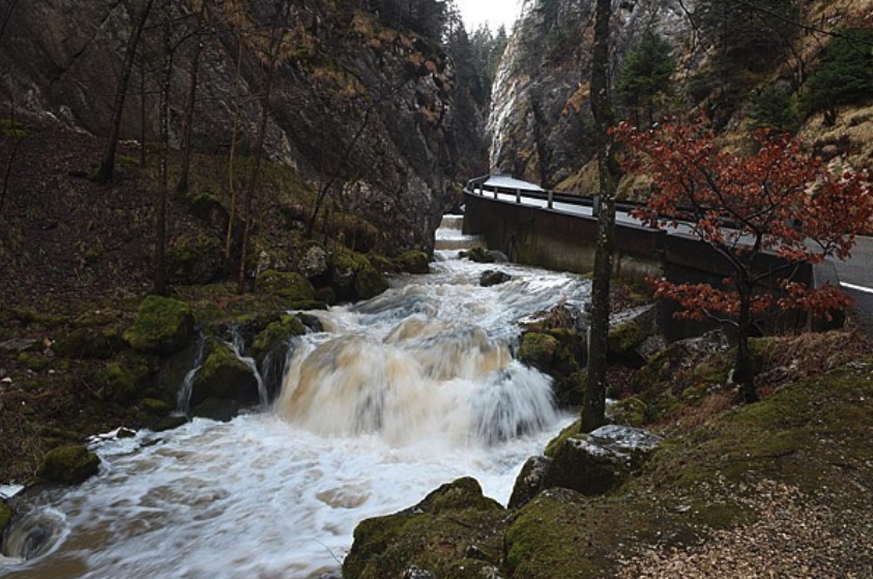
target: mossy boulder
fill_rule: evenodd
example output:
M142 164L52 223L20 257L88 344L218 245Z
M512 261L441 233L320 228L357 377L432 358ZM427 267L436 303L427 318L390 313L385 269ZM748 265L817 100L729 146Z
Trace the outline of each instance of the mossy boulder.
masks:
M293 337L302 335L306 333L306 328L303 324L296 316L288 314L283 314L279 319L271 323L262 331L257 334L252 342L251 353L256 359L259 359L268 353L285 344Z
M121 351L125 346L122 335L118 328L77 328L68 333L58 336L52 346L52 350L60 356L71 359L104 359L109 358Z
M120 356L114 361L96 372L92 377L92 381L95 388L95 395L99 400L111 401L121 404L128 404L142 398L151 382L150 378L157 369L153 366L150 359L144 356L130 354Z
M160 296L150 295L140 305L137 316L132 326L123 335L124 339L136 350L151 351L163 354L173 354L185 348L194 337L194 317L189 306L184 302Z
M356 274L354 282L354 287L357 298L364 300L370 299L379 295L387 290L389 286L387 281L384 276L371 265L367 265Z
M292 272L281 272L274 270L266 270L256 278L256 292L268 294L281 298L282 302L290 307L297 307L298 303L315 301L315 291L311 282L301 274Z
M310 241L305 244L299 253L297 262L297 266L301 274L310 279L317 278L326 275L329 267L328 252L324 245L320 243Z
M638 470L655 449L660 439L644 430L625 426L609 425L600 428L589 434L577 433L573 434L571 430L566 430L560 434L557 441L546 448L552 460L546 465L542 478L543 488L563 487L575 490L587 496L601 495L617 488L629 478L632 473Z
M580 338L579 333L574 330L555 329L547 332L526 332L523 336L518 355L518 360L551 376L554 380L553 388L558 406L567 407L580 404L582 400L584 374L580 368L580 357L584 362L584 353L579 350L579 344L584 344L584 338Z
M395 262L399 270L410 273L417 274L425 274L430 272L428 255L422 251L413 250L405 252L395 258Z
M544 487L543 482L545 475L552 460L550 457L540 455L529 457L526 461L515 481L512 493L508 503L509 509L516 509L522 507L536 496Z
M193 228L173 238L166 256L166 263L167 281L174 284L191 285L200 285L212 283L221 277L225 268L225 261L222 242L216 235L210 235L201 229Z
M484 496L477 481L471 478L462 478L435 490L416 506L392 515L364 520L355 529L353 546L343 564L343 576L349 579L383 579L387 577L401 577L412 567L429 571L441 579L471 579L481 577L480 573L484 567L495 567L499 562L502 552L502 533L493 531L505 526L506 510L496 502Z
M498 270L487 270L480 275L479 285L483 287L489 287L501 284L511 280L511 276L505 272Z
M196 406L209 398L213 398L231 401L239 408L255 404L260 401L257 380L252 368L237 356L233 349L227 344L218 340L211 340L209 348L209 352L202 366L195 376L191 397L191 405L197 415Z
M459 256L478 263L493 263L497 261L494 254L487 249L480 247L475 247L470 249L459 252Z
M44 481L70 485L80 483L98 472L100 463L99 457L80 444L67 444L50 450L45 456L39 471L39 475Z

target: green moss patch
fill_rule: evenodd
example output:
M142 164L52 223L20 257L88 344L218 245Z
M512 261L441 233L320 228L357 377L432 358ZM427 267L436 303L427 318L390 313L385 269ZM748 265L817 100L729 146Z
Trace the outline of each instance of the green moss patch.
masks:
M98 472L100 460L95 454L87 450L84 446L76 444L67 444L51 450L46 454L38 475L45 480L51 482L71 485L80 483Z
M170 354L180 351L192 340L194 332L194 318L190 309L186 303L176 300L159 296L151 295L146 298L139 307L138 314L133 324L124 334L124 338L134 349Z

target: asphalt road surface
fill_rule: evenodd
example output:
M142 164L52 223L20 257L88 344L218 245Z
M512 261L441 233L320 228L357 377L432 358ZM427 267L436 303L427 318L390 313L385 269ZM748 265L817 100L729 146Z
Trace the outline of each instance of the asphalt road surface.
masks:
M855 320L865 331L869 336L873 336L873 237L859 237L853 250L851 259L844 262L836 260L834 263L843 291L854 299Z

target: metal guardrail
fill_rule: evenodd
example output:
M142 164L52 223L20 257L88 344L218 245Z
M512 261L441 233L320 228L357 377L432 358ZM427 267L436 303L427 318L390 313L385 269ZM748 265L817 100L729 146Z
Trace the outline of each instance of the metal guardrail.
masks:
M548 209L554 209L554 202L594 208L595 216L597 200L595 196L588 196L549 190L542 192L490 185L484 185L492 175L485 175L468 180L464 188L466 193L484 196L486 192L494 194L494 199L499 194L516 195L516 203L521 203L522 197L546 200ZM629 201L616 202L616 210L629 213L634 210L646 206L642 203Z

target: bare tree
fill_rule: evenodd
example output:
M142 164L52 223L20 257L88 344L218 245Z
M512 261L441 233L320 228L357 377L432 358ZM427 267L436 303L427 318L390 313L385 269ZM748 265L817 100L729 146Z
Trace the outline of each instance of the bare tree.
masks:
M119 138L124 105L137 49L141 35L155 0L147 0L130 34L126 48L121 71L116 88L116 94L114 102L109 134L107 138L104 155L94 179L101 183L105 183L112 179L114 174L117 145Z

